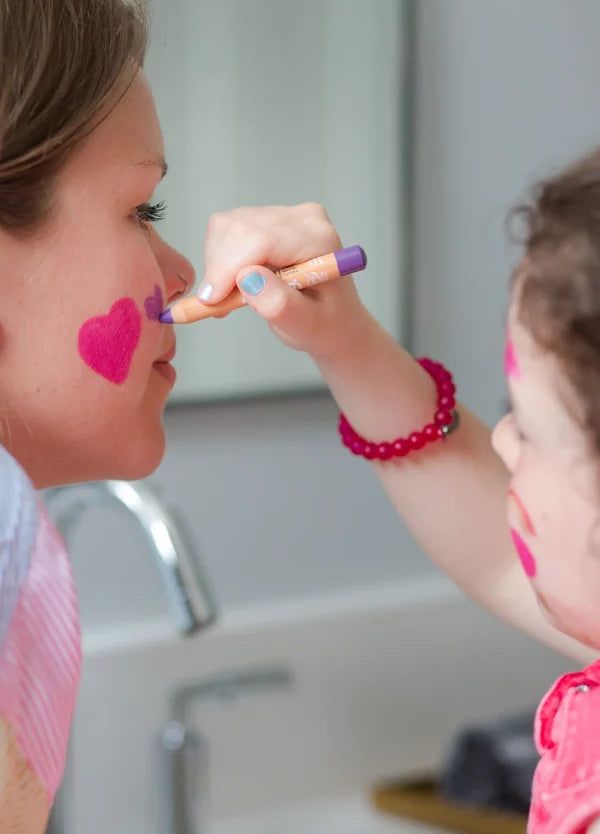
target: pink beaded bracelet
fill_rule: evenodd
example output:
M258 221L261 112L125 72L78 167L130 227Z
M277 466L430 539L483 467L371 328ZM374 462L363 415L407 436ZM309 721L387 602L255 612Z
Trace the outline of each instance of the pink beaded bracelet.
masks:
M428 358L421 358L416 361L428 372L435 382L437 390L437 408L432 423L427 424L422 430L413 432L408 438L399 438L392 442L375 443L366 440L355 432L343 413L340 413L338 428L344 445L356 455L360 455L368 459L389 460L396 457L404 457L413 451L418 450L439 439L444 439L459 426L459 416L455 406L455 387L452 375L444 366Z

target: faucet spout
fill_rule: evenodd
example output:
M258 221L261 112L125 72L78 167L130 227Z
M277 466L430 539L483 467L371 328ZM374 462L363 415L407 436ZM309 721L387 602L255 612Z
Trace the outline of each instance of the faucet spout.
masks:
M44 497L48 510L66 541L73 527L87 507L109 504L126 511L135 518L155 558L169 608L179 633L190 635L210 625L216 619L216 606L206 578L202 574L191 541L181 517L173 509L165 507L154 488L144 481L134 482L109 480L53 488L46 491Z

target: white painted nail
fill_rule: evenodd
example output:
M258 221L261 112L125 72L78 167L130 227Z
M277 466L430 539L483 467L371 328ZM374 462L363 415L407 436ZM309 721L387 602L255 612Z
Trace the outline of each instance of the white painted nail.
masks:
M208 301L213 293L213 286L209 283L203 283L199 289L197 294L198 298L202 301Z

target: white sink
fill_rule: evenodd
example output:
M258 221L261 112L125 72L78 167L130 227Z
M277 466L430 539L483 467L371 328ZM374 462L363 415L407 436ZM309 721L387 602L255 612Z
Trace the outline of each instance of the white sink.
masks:
M565 668L567 662L476 608L440 579L359 591L328 598L299 601L224 615L215 627L194 639L176 641L168 630L157 634L149 627L87 636L85 664L73 736L71 777L66 834L120 832L124 834L159 834L159 810L170 784L157 771L158 738L165 727L174 690L182 685L267 667L282 667L290 673L291 686L195 703L188 716L190 730L206 742L204 763L191 789L193 817L207 816L204 831L219 834L432 834L436 830L377 813L368 803L368 787L381 781L432 772L442 761L450 734L460 727L527 708Z
M379 813L369 805L367 800L361 797L342 797L283 809L262 814L257 814L216 822L209 829L211 834L442 834L443 830Z

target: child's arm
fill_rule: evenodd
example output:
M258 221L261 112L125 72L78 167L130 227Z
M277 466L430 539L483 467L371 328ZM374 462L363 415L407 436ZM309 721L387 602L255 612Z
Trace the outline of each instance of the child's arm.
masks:
M491 448L490 429L460 405L460 428L444 442L438 442L424 452L416 452L396 463L374 463L377 473L396 508L417 541L438 566L452 577L467 594L504 619L560 651L587 663L596 658L592 650L561 634L545 621L516 556L508 531L506 508L509 477L503 464ZM407 435L431 421L435 400L435 388L429 376L372 318L353 347L317 363L339 405L357 432L370 440L381 441Z
M205 281L214 287L210 302L222 300L237 282L248 304L267 320L273 331L290 347L308 352L316 362L339 405L356 431L367 439L380 442L407 435L431 421L435 408L435 389L431 378L374 320L361 303L351 278L342 278L320 286L315 292L292 290L261 265L284 266L341 248L339 237L322 207L307 204L293 207L243 208L217 215L210 223L205 250ZM596 658L591 650L553 629L544 619L516 557L508 531L506 513L508 474L491 447L489 429L461 406L461 426L446 442L438 442L397 462L375 463L377 472L394 505L423 549L464 591L493 612L551 646L586 663ZM248 272L258 272L266 281L258 294L245 293L241 281ZM355 466L367 465L358 459Z

